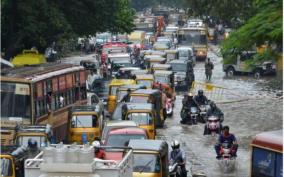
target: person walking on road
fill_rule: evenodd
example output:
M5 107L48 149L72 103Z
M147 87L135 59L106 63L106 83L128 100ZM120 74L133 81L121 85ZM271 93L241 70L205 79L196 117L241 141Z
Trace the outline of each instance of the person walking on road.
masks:
M214 65L210 60L210 59L209 57L205 63L205 73L207 81L210 81L211 80L212 72L213 68L214 70Z

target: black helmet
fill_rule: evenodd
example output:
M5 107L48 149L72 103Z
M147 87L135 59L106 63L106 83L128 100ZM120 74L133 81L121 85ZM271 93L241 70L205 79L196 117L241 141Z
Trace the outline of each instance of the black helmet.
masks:
M29 138L28 141L28 147L32 148L36 148L37 146L37 141L33 140L35 139Z
M198 90L198 94L199 96L203 96L203 90Z
M223 126L222 130L223 129L224 130L228 130L229 132L229 126Z
M129 88L128 87L127 92L131 92L131 89Z
M215 103L212 101L210 103L211 108L215 109L217 107Z

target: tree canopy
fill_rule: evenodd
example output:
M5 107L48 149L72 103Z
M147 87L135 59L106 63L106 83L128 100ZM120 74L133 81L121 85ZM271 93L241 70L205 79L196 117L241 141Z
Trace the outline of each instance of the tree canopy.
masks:
M225 54L231 53L231 57L225 58L224 59L225 62L229 62L233 57L236 53L229 52L233 49L236 51L240 51L247 50L251 49L253 45L259 46L265 44L269 45L274 44L275 47L271 50L264 53L260 54L255 57L255 60L268 60L281 49L282 51L282 41L283 33L282 24L283 20L282 13L282 1L278 0L256 0L254 4L257 10L257 13L247 21L245 25L244 25L234 32L230 34L229 38L223 42L222 47L222 53Z
M5 54L5 58L9 59L19 52L23 49L35 46L42 52L49 45L54 41L60 41L69 40L72 36L93 35L97 32L110 31L112 32L129 33L133 30L134 26L133 21L134 11L130 7L129 0L95 0L97 1L89 0L59 0L37 0L39 1L29 0L24 1L16 0L1 0L1 13L2 11L1 22L2 29L1 36L1 49Z

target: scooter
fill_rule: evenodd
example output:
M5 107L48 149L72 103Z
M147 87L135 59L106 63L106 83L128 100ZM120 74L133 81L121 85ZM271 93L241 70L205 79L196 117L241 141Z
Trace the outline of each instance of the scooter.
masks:
M179 163L170 163L169 168L169 176L172 177L181 177L182 175L181 167L177 164Z
M167 98L166 103L166 111L167 115L172 116L173 114L173 102L171 98Z
M200 105L199 107L200 111L199 114L199 118L198 116L199 120L198 121L202 123L206 123L208 116L208 112L210 108L210 105L206 104L207 105Z
M211 136L217 136L215 135L220 134L221 130L221 125L219 117L215 116L216 115L213 115L209 116L206 124L205 127L204 135L210 135L211 133Z

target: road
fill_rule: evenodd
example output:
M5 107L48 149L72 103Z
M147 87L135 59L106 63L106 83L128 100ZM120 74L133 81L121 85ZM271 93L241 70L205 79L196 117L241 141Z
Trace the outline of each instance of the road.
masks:
M215 66L213 71L212 84L226 88L239 97L244 98L237 101L232 100L231 102L221 103L217 104L221 109L224 112L225 118L223 125L230 125L230 131L235 134L238 140L239 144L237 163L237 168L234 172L226 174L222 173L218 166L215 157L214 145L216 141L216 137L203 137L204 124L193 125L193 126L179 124L180 118L181 102L183 93L178 93L173 117L167 119L164 128L157 131L160 138L165 139L170 143L174 138L181 142L181 146L185 151L187 155L187 168L189 172L188 176L199 173L203 174L208 177L223 177L221 176L245 177L249 176L250 158L250 153L249 144L253 136L260 132L272 130L282 129L282 117L283 107L282 98L276 97L282 91L268 87L267 84L272 78L264 78L259 80L246 76L237 76L232 79L227 79L222 69L222 58L217 56L218 46L211 45L208 55ZM204 66L204 62L198 62L194 69L196 81L205 82Z

